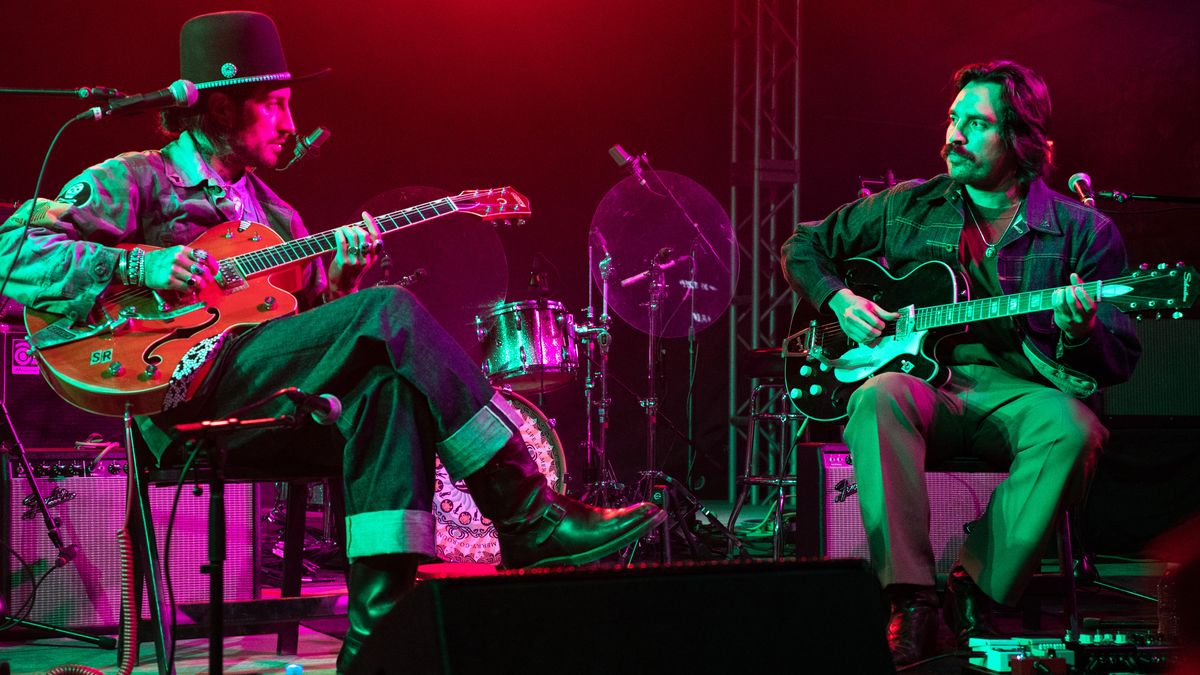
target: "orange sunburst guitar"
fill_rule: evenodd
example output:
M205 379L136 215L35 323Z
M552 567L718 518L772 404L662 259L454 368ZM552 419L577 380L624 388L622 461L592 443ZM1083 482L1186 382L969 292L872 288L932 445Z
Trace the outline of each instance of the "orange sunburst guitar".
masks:
M190 244L213 255L219 262L218 282L195 294L159 291L113 284L101 295L92 314L94 323L78 324L61 315L26 308L25 320L31 343L46 381L65 400L83 409L103 415L123 415L127 403L133 415L161 412L172 374L191 347L240 326L248 326L297 312L296 297L301 262L337 249L333 232L324 232L286 242L270 227L247 221L231 221L212 228ZM375 217L384 235L452 213L470 213L487 220L516 220L530 215L529 200L510 188L473 190Z

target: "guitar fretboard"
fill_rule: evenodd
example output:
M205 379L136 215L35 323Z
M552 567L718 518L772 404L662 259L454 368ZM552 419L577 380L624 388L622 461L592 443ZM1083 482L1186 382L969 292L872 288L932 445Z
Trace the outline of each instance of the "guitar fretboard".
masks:
M970 301L919 308L915 311L915 330L924 330L968 323L975 321L1026 314L1040 311L1051 310L1053 293L1058 289L1044 289ZM1101 282L1088 282L1079 285L1094 299L1101 300Z
M323 254L337 248L336 238L331 230L235 256L230 259L242 274L247 277ZM375 217L376 221L384 234L452 213L458 210L454 197L449 197ZM353 225L366 225L361 221Z

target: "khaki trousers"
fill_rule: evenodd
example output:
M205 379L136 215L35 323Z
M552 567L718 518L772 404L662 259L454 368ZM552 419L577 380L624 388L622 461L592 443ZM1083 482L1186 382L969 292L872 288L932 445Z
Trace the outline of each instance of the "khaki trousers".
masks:
M999 602L1012 605L1019 599L1037 565L1043 547L1064 505L1080 498L1107 432L1093 412L1082 402L1054 388L1019 378L993 365L954 366L950 383L938 389L918 378L898 373L885 373L869 379L850 397L845 439L852 456L861 509L872 562L882 584L934 585L935 562L929 539L930 514L925 477L926 461L961 455L980 457L1008 468L1009 476L994 492L986 510L960 550L960 562L985 593Z

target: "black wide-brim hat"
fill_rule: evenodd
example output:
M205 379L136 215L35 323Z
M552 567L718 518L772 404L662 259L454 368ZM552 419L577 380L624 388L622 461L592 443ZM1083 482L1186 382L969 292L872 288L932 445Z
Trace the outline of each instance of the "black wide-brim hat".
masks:
M283 84L305 80L327 74L330 68L294 78L288 69L277 27L270 17L262 13L242 11L228 11L201 15L188 20L182 27L180 37L180 70L182 79L191 81L199 91L232 86L270 82Z

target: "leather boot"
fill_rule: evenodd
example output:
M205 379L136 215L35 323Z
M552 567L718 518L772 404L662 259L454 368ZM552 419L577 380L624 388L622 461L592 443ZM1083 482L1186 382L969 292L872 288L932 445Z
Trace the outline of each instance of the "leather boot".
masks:
M962 566L956 565L951 571L946 583L946 600L944 606L945 621L953 634L954 632L959 648L966 648L972 637L990 638L999 636L993 625L993 617L996 603L982 591Z
M338 674L353 672L353 662L364 642L378 623L391 612L403 595L413 587L419 557L411 554L395 554L360 558L351 563L347 577L349 628L338 656L336 665Z
M667 514L653 504L643 503L620 509L604 509L591 506L554 492L531 458L522 439L517 435L479 470L465 479L469 491L481 513L495 523L504 567L510 569L554 565L577 565L593 561L620 550L666 520Z
M895 666L904 666L929 657L935 650L938 625L938 614L939 600L936 590L931 586L920 586L904 584L887 586L884 592L890 607L890 616L887 629L887 640Z

